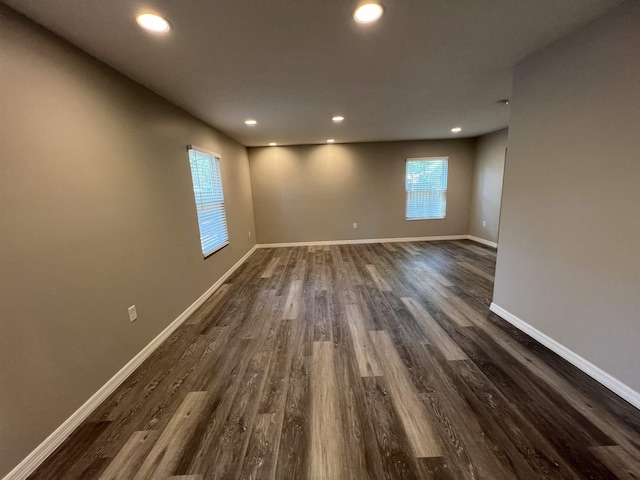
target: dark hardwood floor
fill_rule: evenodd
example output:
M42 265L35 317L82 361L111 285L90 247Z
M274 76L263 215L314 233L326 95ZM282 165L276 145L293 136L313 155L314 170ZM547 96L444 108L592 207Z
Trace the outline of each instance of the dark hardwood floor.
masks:
M496 251L468 241L452 241L260 249L107 400L30 478L39 479L323 479L411 478L434 479L640 479L640 412L533 340L489 312Z

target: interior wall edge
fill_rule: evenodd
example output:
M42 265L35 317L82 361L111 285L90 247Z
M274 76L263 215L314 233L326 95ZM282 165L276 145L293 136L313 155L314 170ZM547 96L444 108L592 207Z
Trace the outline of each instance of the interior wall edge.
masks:
M491 311L555 353L579 369L623 399L635 407L640 410L640 392L636 391L624 383L565 346L534 327L522 319L493 302L489 305Z
M470 210L468 230L470 235L486 240L492 243L498 243L503 180L506 158L505 154L508 142L509 126L475 137L474 161L472 187L470 202Z
M251 256L258 247L254 245L243 257L226 272L206 291L125 365L95 393L91 397L40 444L12 470L2 480L24 480L40 466L74 431L85 419L139 367L171 334L217 290L226 280L236 270Z

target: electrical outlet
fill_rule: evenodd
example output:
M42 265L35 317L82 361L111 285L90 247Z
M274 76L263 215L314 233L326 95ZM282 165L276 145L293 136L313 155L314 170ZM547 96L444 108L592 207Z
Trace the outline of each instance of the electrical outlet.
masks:
M481 222L483 223L483 227L486 227L486 221Z
M137 306L133 305L128 308L128 311L130 322L134 322L137 318L137 312L136 307Z
M355 223L354 221L353 225L353 229L357 229L358 227L358 223Z

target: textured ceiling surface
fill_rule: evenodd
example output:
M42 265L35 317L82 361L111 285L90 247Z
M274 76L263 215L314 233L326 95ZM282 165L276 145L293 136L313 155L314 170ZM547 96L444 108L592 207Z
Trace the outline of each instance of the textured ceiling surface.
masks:
M529 54L580 27L622 2L618 0L384 0L385 14L378 23L367 25L356 24L352 16L358 0L28 0L3 0L8 5L140 83L246 145L323 143L328 137L340 142L449 138L451 127L462 126L461 136L476 136L507 126L510 108L496 104L497 100L510 97L513 66ZM137 27L135 15L147 11L161 14L172 23L172 31L164 36L150 34ZM345 115L343 124L332 124L332 115ZM256 127L244 126L245 118L257 119Z

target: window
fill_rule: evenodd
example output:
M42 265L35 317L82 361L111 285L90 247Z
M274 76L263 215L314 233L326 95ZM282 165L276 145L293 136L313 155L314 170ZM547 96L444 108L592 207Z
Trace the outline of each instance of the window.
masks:
M446 198L448 167L448 158L423 158L406 160L406 220L431 219L443 219L446 215Z
M197 147L189 146L188 151L200 234L202 251L205 257L226 246L229 242L220 169L220 155L206 152Z

